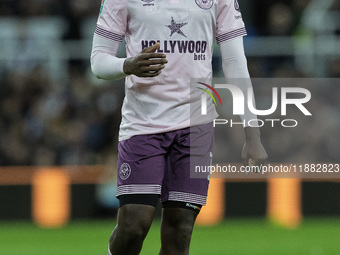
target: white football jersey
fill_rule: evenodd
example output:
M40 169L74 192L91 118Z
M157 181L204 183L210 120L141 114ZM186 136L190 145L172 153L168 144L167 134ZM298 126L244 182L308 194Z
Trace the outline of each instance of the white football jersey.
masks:
M217 117L216 111L194 121L190 119L190 105L195 101L199 101L201 97L191 97L190 78L201 78L206 80L212 77L212 57L215 38L219 44L234 38L246 35L246 32L237 0L103 0L101 11L99 16L95 33L96 35L120 43L125 37L127 57L133 57L145 48L153 45L159 41L161 45L157 52L162 52L167 55L168 62L160 75L153 78L140 78L133 75L126 77L126 83L125 87L126 93L122 109L122 120L120 128L119 140L124 140L136 135L166 132L210 122ZM214 107L212 103L210 107Z

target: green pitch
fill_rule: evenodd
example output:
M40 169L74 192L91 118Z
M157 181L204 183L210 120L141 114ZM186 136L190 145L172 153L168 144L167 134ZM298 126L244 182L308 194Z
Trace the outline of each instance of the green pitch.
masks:
M191 245L191 255L205 255L209 254L220 255L300 255L340 255L340 219L307 219L298 229L292 230L276 227L263 220L228 220L217 226L211 227L196 227L194 233ZM107 255L107 240L114 225L113 221L104 220L102 221L89 221L73 222L64 228L56 229L41 229L30 223L24 222L0 222L0 254L13 255L23 254L28 255ZM142 255L157 255L160 247L159 234L159 222L155 221L153 225L143 247Z

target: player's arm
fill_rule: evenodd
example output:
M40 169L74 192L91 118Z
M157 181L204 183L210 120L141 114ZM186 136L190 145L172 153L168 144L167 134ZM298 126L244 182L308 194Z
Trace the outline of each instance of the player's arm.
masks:
M162 69L164 69L165 65L168 61L165 54L161 53L156 53L156 50L160 47L160 43L158 42L154 45L149 47L142 50L139 54L134 57L128 58L124 61L123 69L124 73L129 74L133 74L139 77L154 77L160 74Z
M128 28L128 10L127 5L128 1L114 0L107 0L102 2L101 10L97 22L97 26L94 33L91 57L91 68L93 73L100 79L113 80L121 79L128 75L133 74L142 77L150 77L157 76L164 67L164 65L167 61L164 54L155 53L160 44L147 48L132 58L118 58L117 55L118 48Z
M125 58L120 58L116 57L117 52L120 42L115 41L105 38L101 37L94 33L92 48L91 57L91 67L92 71L96 76L96 77L100 79L111 80L118 80L128 75L124 73L123 68Z
M237 38L223 42L220 45L222 60L222 66L225 77L227 81L232 83L237 86L241 89L244 95L247 95L249 86L251 89L252 86L247 66L247 62L244 51L243 42L243 37L237 37ZM248 120L253 119L257 119L257 116L251 113L246 111L245 115L239 117L246 125L245 129L244 127L246 141L243 147L242 152L242 157L244 164L259 165L264 163L267 158L267 154L261 142L260 135L261 137L260 131L258 127L251 127L247 126Z
M91 67L92 71L98 78L108 80L115 80L123 78L128 75L133 74L140 77L154 77L159 75L167 62L166 55L154 52L159 48L159 43L143 50L134 57L128 58L119 58L116 56L119 44L119 43L99 36L95 34L93 39L93 43L91 57Z

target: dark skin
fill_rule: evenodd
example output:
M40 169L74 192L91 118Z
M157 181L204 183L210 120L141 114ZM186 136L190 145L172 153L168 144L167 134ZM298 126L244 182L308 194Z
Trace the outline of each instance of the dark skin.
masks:
M268 156L267 155L266 151L263 146L260 137L260 132L259 128L255 127L246 127L245 129L244 127L245 137L245 142L242 149L242 155L241 153L242 160L244 165L258 166L263 165L266 161Z
M188 255L189 253L190 242L195 220L198 214L198 213L188 209L180 208L164 208L162 211L161 237L161 249L159 255Z
M133 204L128 204L119 208L117 220L117 224L111 235L109 242L110 252L111 250L112 255L135 255L139 254L142 248L142 245L151 225L155 212L156 208L152 206L147 205Z
M112 255L138 255L142 248L143 242L149 230L153 220L156 208L148 205L134 204L128 204L119 208L118 219L117 225L111 235L109 245ZM195 220L197 216L197 212L188 209L180 208L163 208L162 211L161 236L161 247L159 255L189 255L189 250L190 242Z
M109 245L112 255L138 255L142 248L143 242L151 226L155 212L155 207L147 205L135 204L128 204L119 208L117 225L111 235ZM161 238L161 247L159 255L188 255L191 237L195 221L197 216L197 212L187 209L181 208L162 208ZM129 75L133 74L139 77L157 77L168 62L164 53L155 53L161 44L157 43L155 45L147 48L134 57L128 58L125 60L123 69L125 73ZM259 128L251 127L245 127L245 143L242 150L242 160L245 165L259 165L264 164L267 158L267 154L261 142Z
M144 49L137 55L135 57L127 58L124 63L123 70L126 74L131 75L131 74L135 75L139 77L155 77L160 74L162 69L164 69L165 65L168 61L165 54L161 53L156 53L156 50L160 47L160 43L158 41L156 44L150 47Z

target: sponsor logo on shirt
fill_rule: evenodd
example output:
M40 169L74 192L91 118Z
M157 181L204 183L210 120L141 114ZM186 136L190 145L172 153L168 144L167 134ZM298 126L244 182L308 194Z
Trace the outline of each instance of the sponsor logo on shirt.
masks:
M163 53L182 53L187 54L185 53L193 54L194 60L206 60L205 54L207 47L207 41L182 40L162 40L164 41L156 40L158 41L152 40L142 40L141 43L142 49L149 47L153 45L160 41L160 46L156 52ZM188 37L182 32L181 28L188 24L189 22L177 23L172 16L170 25L164 25L170 29L170 37L176 34L180 35L180 37Z
M168 25L165 26L169 28L171 32L170 37L175 33L179 34L185 37L187 37L181 30L182 27L188 24L187 22L183 23L176 23L173 17L171 17L171 23L172 24Z
M193 54L194 61L195 60L204 60L206 59L205 54L207 47L207 41L203 41L183 40L166 40L162 41L148 40L142 40L141 43L142 49L149 47L157 43L158 41L161 44L157 51L157 52L164 53L182 53L187 54L185 53Z
M196 4L201 8L205 10L209 10L213 5L213 2L215 1L211 0L195 0Z

